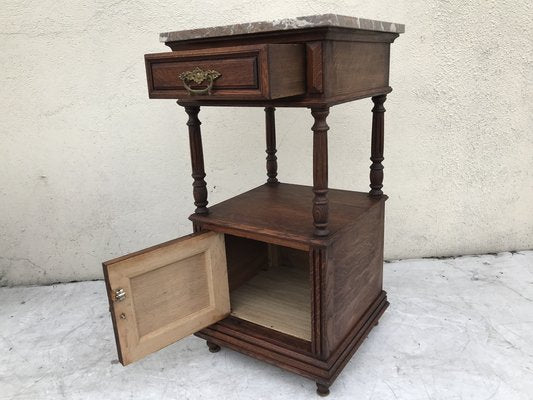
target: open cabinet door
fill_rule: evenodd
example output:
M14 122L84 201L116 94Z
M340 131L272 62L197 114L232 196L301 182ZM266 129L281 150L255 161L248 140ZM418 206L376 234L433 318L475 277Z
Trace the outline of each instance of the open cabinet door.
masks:
M224 236L213 232L207 232L187 236L138 252L103 263L103 267L119 357L122 364L126 365L179 340L216 322L229 315L230 307Z

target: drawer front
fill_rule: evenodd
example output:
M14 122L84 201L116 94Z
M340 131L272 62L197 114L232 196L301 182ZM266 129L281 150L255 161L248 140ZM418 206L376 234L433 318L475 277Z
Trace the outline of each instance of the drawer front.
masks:
M197 100L222 99L247 100L256 99L272 99L303 94L305 90L305 60L303 45L293 44L265 44L245 46L151 54L145 56L149 94L150 98L169 98L182 99L193 98Z

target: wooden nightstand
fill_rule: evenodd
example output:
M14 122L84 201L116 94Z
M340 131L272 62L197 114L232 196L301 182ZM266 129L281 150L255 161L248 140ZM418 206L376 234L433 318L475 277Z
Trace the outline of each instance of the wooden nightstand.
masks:
M319 395L326 395L332 383L388 306L386 294L382 289L384 213L386 196L382 193L383 167L384 102L389 91L389 66L390 44L405 30L402 25L327 14L301 18L168 33L160 35L172 52L145 55L150 98L177 99L188 115L195 212L191 217L195 233L103 264L120 361L125 365L193 333L207 340L210 351L217 352L223 345L317 381ZM267 183L208 208L199 116L200 106L265 107L266 123ZM370 193L328 189L327 118L330 106L368 97L373 100ZM278 183L275 126L275 107L310 107L313 119L313 187Z

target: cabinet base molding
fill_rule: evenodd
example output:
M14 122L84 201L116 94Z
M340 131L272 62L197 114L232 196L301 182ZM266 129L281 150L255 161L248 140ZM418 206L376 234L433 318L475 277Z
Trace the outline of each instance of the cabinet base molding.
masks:
M346 338L327 360L321 360L313 356L310 351L282 346L275 340L271 340L263 335L255 335L254 330L248 329L252 324L246 324L246 329L239 329L231 317L225 319L207 328L195 333L195 335L213 344L228 348L269 363L315 381L322 388L330 386L358 348L369 334L373 327L377 325L379 319L388 306L386 291L382 292L357 323Z

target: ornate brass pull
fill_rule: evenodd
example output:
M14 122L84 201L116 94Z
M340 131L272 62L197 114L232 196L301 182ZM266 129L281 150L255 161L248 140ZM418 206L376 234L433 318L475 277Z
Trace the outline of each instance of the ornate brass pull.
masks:
M213 70L209 70L205 71L199 68L200 67L196 67L191 71L186 71L180 74L179 77L182 81L185 88L190 95L198 95L211 94L211 90L213 86L215 80L221 76L220 72ZM193 82L199 84L207 80L208 82L207 87L200 89L192 89L186 82Z

